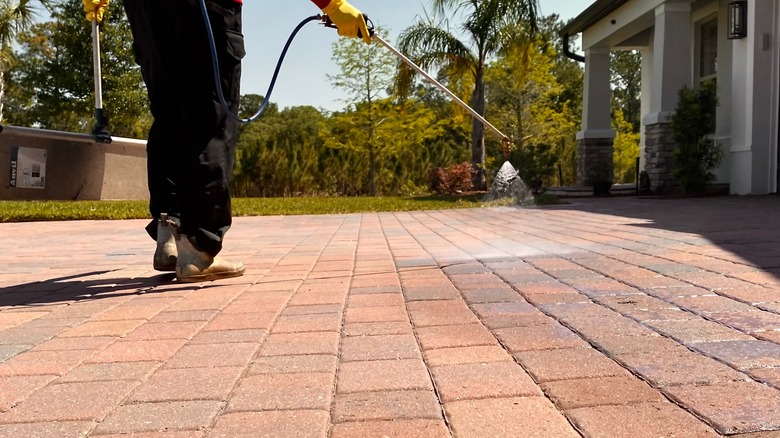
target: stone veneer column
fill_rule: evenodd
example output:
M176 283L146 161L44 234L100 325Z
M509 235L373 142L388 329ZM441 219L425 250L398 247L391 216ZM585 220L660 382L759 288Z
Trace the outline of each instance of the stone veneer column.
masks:
M645 164L644 169L647 173L649 177L651 186L650 189L657 193L667 193L674 190L678 185L675 179L672 175L673 163L673 152L676 146L672 137L671 124L667 123L658 123L645 125Z
M601 164L605 164L611 167L613 162L613 142L615 134L611 127L611 121L610 52L608 48L586 48L585 55L582 130L577 133L578 148L577 155L577 185L592 185L592 169Z
M672 139L669 117L676 109L679 90L684 86L690 86L692 78L691 2L684 0L668 0L655 9L655 24L653 38L649 111L643 118L645 137L645 169L650 179L651 190L659 192L667 192L673 189L676 184L671 174L673 167L672 155L675 145Z
M592 171L593 168L603 163L607 163L611 167L613 162L614 148L614 138L578 138L577 163L577 181L582 185L589 186L593 184Z

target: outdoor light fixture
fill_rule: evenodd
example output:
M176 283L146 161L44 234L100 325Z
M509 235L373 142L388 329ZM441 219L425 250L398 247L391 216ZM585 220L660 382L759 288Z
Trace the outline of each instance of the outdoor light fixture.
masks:
M747 0L733 0L728 5L728 39L741 39L747 37L747 8L748 4Z

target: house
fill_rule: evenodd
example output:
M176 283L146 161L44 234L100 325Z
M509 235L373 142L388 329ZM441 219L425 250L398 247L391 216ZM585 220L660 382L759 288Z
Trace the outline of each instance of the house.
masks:
M780 0L598 0L562 29L567 55L583 62L585 74L582 129L578 134L578 181L587 181L587 170L612 155L614 134L610 122L610 51L639 50L642 55L642 121L640 167L648 172L652 189L661 192L673 186L675 181L671 175L673 145L668 118L676 108L678 91L684 86L695 87L703 81L716 79L718 89L717 128L713 138L724 151L725 160L716 173L719 183L728 184L731 194L765 194L778 192L778 144L780 115ZM569 52L569 40L579 35L584 56Z

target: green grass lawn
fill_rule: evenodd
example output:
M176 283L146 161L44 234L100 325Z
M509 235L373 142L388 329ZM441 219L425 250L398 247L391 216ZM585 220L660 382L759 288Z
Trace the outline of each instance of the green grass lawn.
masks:
M336 214L372 212L431 210L480 207L486 205L478 195L463 196L395 197L311 197L289 198L239 198L233 200L233 216L294 215L325 214ZM141 219L150 217L146 201L0 201L0 222L50 221L71 220L100 220ZM493 201L489 205L508 205L511 201Z

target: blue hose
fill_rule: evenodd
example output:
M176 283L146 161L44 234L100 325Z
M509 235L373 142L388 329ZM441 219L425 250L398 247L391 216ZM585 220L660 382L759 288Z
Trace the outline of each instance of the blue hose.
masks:
M240 123L248 123L256 120L263 115L269 106L271 96L283 62L290 46L299 31L307 24L312 21L321 20L322 16L318 15L312 16L305 19L296 27L288 39L281 54L274 72L269 88L257 113L247 119L243 119L231 111L225 99L221 84L221 76L219 72L219 63L213 30L211 25L205 0L199 0L200 5L210 45L215 88L221 105L223 110L227 116Z

